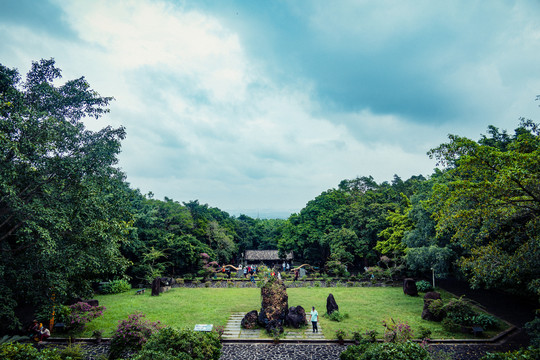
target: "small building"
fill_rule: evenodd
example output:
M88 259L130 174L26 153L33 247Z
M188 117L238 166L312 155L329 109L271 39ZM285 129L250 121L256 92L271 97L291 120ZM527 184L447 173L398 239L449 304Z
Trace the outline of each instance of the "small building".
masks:
M270 267L277 265L281 265L284 261L291 264L293 257L293 252L288 253L284 259L279 257L279 253L278 250L246 250L244 256L245 264L248 265L254 264L255 265L262 263Z

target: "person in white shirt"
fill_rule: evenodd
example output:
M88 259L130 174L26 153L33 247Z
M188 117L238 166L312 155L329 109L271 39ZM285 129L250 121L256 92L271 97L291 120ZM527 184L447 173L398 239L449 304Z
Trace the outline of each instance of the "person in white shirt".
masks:
M317 322L318 320L318 313L314 306L312 307L311 316L311 320L314 334L316 332L318 332Z

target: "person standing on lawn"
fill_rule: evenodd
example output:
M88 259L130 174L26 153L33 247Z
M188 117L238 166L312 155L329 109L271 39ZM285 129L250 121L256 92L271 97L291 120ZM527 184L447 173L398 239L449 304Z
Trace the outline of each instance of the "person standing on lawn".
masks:
M312 307L311 316L311 320L313 329L313 333L318 332L318 328L317 324L318 318L318 313L314 306Z

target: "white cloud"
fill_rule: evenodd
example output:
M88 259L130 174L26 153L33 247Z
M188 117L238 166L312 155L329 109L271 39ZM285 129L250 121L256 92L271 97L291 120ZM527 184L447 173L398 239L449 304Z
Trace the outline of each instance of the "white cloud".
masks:
M372 175L379 181L390 180L395 173L404 178L421 173L428 175L435 164L424 153L445 140L447 133L457 133L475 138L491 123L511 129L525 104L532 110L538 104L531 100L540 90L539 73L527 77L527 71L535 68L540 38L537 21L516 10L507 22L515 25L521 18L524 28L512 34L500 34L470 57L468 53L479 40L462 43L462 34L471 29L454 6L410 6L395 2L391 8L372 6L372 2L339 6L317 3L310 15L311 23L325 44L347 53L342 46L350 40L374 53L406 36L412 39L445 15L442 28L464 25L464 29L451 29L450 43L427 46L430 51L413 53L411 59L420 59L418 67L431 73L445 69L435 78L445 91L456 94L456 102L472 118L485 115L485 121L461 122L458 129L453 122L435 126L428 122L420 123L399 113L376 113L369 108L353 112L337 111L318 101L314 93L318 79L298 79L293 73L276 80L264 72L264 59L255 58L243 48L242 35L228 28L216 17L167 1L55 1L65 11L64 19L81 39L57 38L21 27L0 27L7 39L0 54L12 66L21 64L28 69L31 60L54 57L67 79L85 75L99 94L116 97L111 113L90 127L94 129L109 124L127 126L128 137L123 143L120 165L133 186L181 201L196 199L221 208L266 208L298 210L322 191L337 185L341 179ZM495 122L503 111L508 116L508 127ZM502 95L512 98L511 103L499 101ZM523 70L514 73L516 64L522 64ZM518 62L521 50L525 56ZM519 96L510 96L518 90Z

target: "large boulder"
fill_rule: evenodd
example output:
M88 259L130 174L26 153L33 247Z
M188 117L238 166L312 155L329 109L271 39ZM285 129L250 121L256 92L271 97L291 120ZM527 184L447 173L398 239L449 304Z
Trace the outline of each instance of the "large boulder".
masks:
M411 296L418 296L418 291L415 280L411 278L406 278L405 280L404 278L403 288L404 294Z
M161 279L158 277L157 277L153 280L151 288L152 290L151 295L154 296L159 296L159 295L161 291Z
M247 329L252 329L256 327L257 326L258 316L258 312L255 310L248 312L244 317L241 322L241 327Z
M299 328L307 324L306 314L304 309L300 306L295 306L297 307L290 307L287 315L285 320L286 324L295 328Z
M333 294L330 293L328 297L327 298L327 302L326 306L327 312L328 315L332 314L335 311L339 311L339 307L336 302L334 297Z
M282 325L288 312L288 297L285 286L282 282L278 282L276 278L270 278L261 289L261 296L262 300L261 305L261 310L258 317L258 321L261 326L266 328L269 333L272 333L268 326L271 321L278 321ZM271 326L275 328L275 324Z
M421 316L423 320L434 321L441 322L445 315L443 311L441 311L437 313L432 312L429 308L432 302L437 300L441 300L441 296L440 293L436 292L429 292L425 294L424 299L424 304L422 314Z

